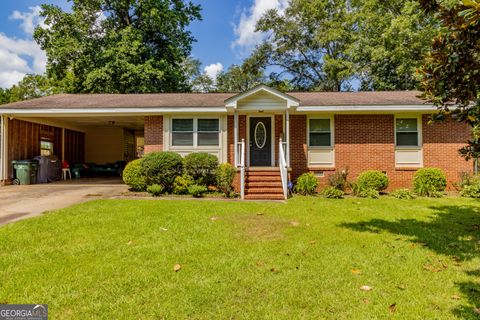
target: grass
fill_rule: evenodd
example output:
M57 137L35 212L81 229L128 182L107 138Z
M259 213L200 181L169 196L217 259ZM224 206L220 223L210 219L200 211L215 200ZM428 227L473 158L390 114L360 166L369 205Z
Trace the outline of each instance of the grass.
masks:
M400 200L385 197L379 200L354 198L339 200L298 197L286 203L268 203L205 201L97 200L0 228L0 303L48 303L51 319L352 319L479 319L474 309L480 307L480 201L457 198ZM364 284L373 287L371 291L359 290ZM176 264L182 266L178 272L173 271Z

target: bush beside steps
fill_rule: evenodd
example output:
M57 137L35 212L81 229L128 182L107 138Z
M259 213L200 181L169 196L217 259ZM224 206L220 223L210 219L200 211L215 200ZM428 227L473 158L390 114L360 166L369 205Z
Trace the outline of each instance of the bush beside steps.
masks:
M181 195L191 195L194 197L203 197L212 190L212 192L222 192L225 197L231 197L235 196L233 187L233 183L236 173L236 168L229 164L223 164L219 166L217 158L211 154L205 153L192 153L183 158L178 153L166 151L149 153L142 158L130 162L126 167L123 174L123 182L129 186L131 191L140 192L147 192L154 196L159 196L163 193Z

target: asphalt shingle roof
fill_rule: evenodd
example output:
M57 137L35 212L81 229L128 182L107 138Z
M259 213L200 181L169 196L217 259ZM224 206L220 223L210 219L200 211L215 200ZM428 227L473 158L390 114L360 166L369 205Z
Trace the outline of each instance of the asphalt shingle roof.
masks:
M137 108L180 107L225 107L225 100L235 95L234 93L161 93L159 94L60 94L24 101L0 105L0 109L53 109L111 108ZM287 94L300 100L300 106L341 106L364 105L418 105L426 103L417 97L421 92L415 91L378 91L374 92L291 92Z

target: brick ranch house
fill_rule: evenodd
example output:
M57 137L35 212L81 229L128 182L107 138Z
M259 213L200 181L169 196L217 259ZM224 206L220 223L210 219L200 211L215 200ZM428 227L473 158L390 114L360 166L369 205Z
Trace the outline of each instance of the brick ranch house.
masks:
M6 181L12 177L11 160L28 159L45 152L54 154L70 163L109 163L121 160L131 161L143 153L171 150L184 155L193 152L206 152L216 155L220 162L228 162L239 167L235 187L246 199L269 199L284 198L287 180L293 181L304 172L314 172L322 186L326 186L330 174L348 168L352 180L363 170L374 169L384 171L390 179L390 190L402 187L411 187L413 174L420 167L437 167L446 171L450 190L462 172L473 172L473 164L460 157L458 151L470 137L471 131L468 126L452 121L429 126L428 119L437 109L417 98L418 92L411 91L395 92L299 92L283 93L266 86L261 85L240 94L217 93L157 94L62 94L0 106L1 122L1 148L0 179Z

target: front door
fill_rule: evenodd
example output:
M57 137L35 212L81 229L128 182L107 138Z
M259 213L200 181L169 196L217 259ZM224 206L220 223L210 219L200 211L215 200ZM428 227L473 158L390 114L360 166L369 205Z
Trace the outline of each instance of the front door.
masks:
M250 126L249 134L250 140L250 166L271 166L272 154L272 143L271 131L272 125L270 117L251 117L249 126Z

